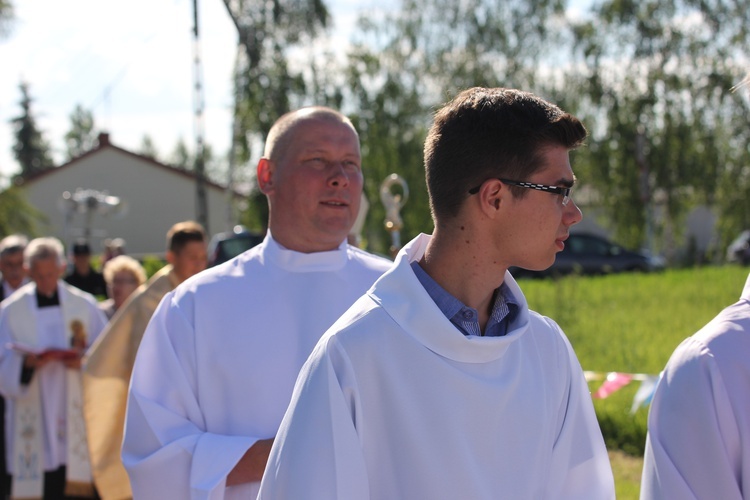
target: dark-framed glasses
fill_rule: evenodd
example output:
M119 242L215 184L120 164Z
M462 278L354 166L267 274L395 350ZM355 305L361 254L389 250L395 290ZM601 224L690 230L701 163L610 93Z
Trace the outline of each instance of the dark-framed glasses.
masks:
M569 203L570 199L571 187L567 187L553 186L534 183L521 181L516 181L500 178L496 178L505 184L531 189L538 190L562 196L561 203L564 207ZM467 192L471 195L477 194L483 183L471 189Z

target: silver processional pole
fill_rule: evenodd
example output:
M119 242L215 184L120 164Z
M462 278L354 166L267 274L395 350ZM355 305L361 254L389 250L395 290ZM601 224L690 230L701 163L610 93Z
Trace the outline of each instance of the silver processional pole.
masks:
M408 199L408 186L405 180L397 174L393 173L386 177L382 183L380 189L380 199L385 208L386 217L384 222L386 230L391 234L391 245L390 249L391 257L395 257L401 247L400 232L403 226L403 221L400 215L400 211ZM400 187L401 193L392 191L394 186Z

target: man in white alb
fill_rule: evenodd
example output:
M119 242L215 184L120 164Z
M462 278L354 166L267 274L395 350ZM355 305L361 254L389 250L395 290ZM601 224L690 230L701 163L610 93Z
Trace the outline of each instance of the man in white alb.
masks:
M554 321L528 309L524 296L507 269L513 265L538 270L550 267L581 212L569 196L575 179L567 153L582 142L587 134L579 120L536 96L516 90L472 88L461 93L437 113L425 143L425 170L435 228L433 236L419 235L400 252L393 267L326 332L303 368L271 452L258 499L551 499L614 499L614 486L609 461L582 370L566 337Z
M358 134L348 119L336 111L320 106L287 113L274 124L267 139L264 155L257 165L258 185L269 201L269 231L263 243L234 259L187 280L162 300L144 335L136 358L129 395L122 458L129 475L135 499L193 498L255 498L274 436L290 399L297 373L323 332L392 264L345 243L358 212L363 181Z
M93 296L60 280L65 268L64 251L61 243L55 238L38 238L30 241L24 252L24 264L31 281L3 302L0 318L0 390L6 396L7 456L9 471L12 476L12 497L55 499L91 496L94 492L88 458L85 428L83 421L80 366L83 353L103 329L106 319Z

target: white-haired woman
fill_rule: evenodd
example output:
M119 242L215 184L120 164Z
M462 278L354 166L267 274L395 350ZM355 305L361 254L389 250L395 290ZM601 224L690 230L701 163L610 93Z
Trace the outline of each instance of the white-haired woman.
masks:
M104 312L109 320L135 290L146 281L146 274L144 269L139 262L130 256L121 255L107 261L103 269L103 273L105 281L107 285L109 299L100 303L100 307Z

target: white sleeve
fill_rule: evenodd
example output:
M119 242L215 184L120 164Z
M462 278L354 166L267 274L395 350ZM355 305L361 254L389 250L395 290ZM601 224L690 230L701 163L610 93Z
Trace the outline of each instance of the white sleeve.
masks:
M7 307L0 309L0 393L5 397L11 398L19 396L25 392L25 388L21 385L20 381L23 364L23 355L13 350L8 348L8 344L14 340L7 314Z
M129 475L134 498L163 500L167 498L202 499L220 500L224 498L226 487L226 477L247 450L257 441L255 437L214 434L207 430L198 396L196 362L193 326L174 301L172 292L164 297L148 325L137 354L129 391L122 456L124 465Z
M324 337L305 364L299 374L290 405L283 419L272 449L262 482L258 500L287 499L367 500L369 496L369 484L360 440L356 428L356 415L360 414L356 386L346 355L333 340Z
M600 500L615 499L614 479L607 452L584 375L573 349L568 340L556 324L550 321L558 330L564 341L567 353L563 362L569 377L567 400L562 400L560 430L553 446L552 465L545 498L568 499L595 499Z
M665 499L705 499L742 500L742 495L740 472L742 438L732 406L726 384L731 382L723 377L715 358L705 345L689 337L680 345L672 356L657 387L649 413L648 435L645 454L640 498L644 500Z

